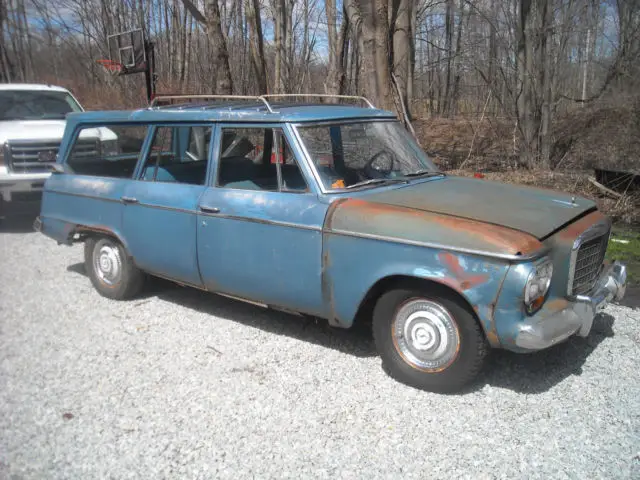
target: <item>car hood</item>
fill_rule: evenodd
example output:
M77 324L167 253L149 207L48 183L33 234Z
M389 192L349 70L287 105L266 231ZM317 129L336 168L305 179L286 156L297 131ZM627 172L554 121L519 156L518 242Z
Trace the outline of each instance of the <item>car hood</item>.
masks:
M66 123L66 120L26 120L22 121L0 121L0 143L13 140L60 140L63 135Z
M528 233L539 240L549 235L555 230L585 212L595 208L596 204L588 199L576 197L550 190L463 177L445 176L381 192L370 191L359 198L366 201L446 215L487 223Z

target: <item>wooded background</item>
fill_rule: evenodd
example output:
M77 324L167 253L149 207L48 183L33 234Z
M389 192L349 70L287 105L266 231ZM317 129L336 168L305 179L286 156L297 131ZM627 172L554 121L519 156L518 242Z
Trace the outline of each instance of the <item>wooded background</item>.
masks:
M426 149L438 142L429 136L436 126L470 125L473 132L456 164L464 164L473 151L486 143L487 132L478 125L490 124L492 134L501 138L502 152L520 166L553 168L565 161L580 132L570 132L574 124L593 129L606 119L627 145L623 158L626 168L637 168L640 130L640 0L106 0L0 0L0 82L49 82L71 88L88 108L138 107L145 104L143 75L112 77L95 60L108 57L107 35L141 27L155 44L159 92L256 94L261 93L336 93L365 95L380 107L395 111L416 134ZM428 123L438 118L441 124Z

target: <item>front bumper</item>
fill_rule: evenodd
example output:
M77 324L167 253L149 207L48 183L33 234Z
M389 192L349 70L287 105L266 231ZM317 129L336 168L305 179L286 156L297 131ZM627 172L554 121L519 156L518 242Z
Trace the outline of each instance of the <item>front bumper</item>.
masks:
M518 328L515 343L519 348L527 350L540 350L549 347L562 341L575 334L584 337L588 336L592 327L595 316L602 309L612 300L618 301L622 299L625 293L627 276L626 265L616 261L606 268L600 276L591 294L587 296L581 295L571 299L568 307L541 318L536 318L521 324Z
M42 173L22 174L10 173L6 171L6 167L0 167L0 218L7 216L31 213L37 208L41 201L45 182L51 173Z

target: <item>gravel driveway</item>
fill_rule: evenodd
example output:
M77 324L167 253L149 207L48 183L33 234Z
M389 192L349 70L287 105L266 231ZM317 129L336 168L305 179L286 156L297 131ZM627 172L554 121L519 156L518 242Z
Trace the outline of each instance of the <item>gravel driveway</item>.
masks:
M165 478L461 478L640 478L640 310L610 306L598 319L589 339L573 339L548 351L528 356L497 352L492 355L479 382L464 394L447 396L421 392L399 384L385 375L367 332L333 331L325 325L160 281L154 282L146 297L121 304L98 296L83 271L81 246L64 247L32 231L29 222L7 224L0 232L0 478L20 479Z

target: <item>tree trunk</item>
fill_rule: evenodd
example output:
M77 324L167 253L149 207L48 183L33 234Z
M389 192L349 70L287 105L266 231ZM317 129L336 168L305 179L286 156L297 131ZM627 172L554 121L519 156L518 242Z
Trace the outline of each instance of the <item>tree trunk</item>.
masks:
M393 0L392 6L394 11L391 16L394 20L393 29L393 72L397 81L401 100L404 104L409 117L411 117L409 109L409 98L408 93L411 80L412 48L412 35L411 24L413 5L412 0Z
M519 0L519 14L516 28L517 46L516 64L518 81L516 104L517 118L522 144L520 153L521 161L531 167L535 164L536 136L537 131L535 118L533 114L532 83L531 78L533 74L533 55L532 40L528 35L532 0Z
M377 104L379 108L395 110L392 96L389 60L389 33L387 0L345 0L349 21L354 27L358 37L359 49L362 61L366 95Z
M349 22L346 13L343 17L343 21L340 28L340 33L337 32L336 17L336 9L335 0L325 0L325 9L327 18L328 30L329 60L328 73L325 85L325 92L329 94L344 94L345 88L345 63L348 29Z
M539 142L540 166L545 169L549 169L551 147L550 132L552 116L551 104L552 102L552 57L550 33L552 26L552 16L551 7L548 0L538 0L539 13L541 26L539 34L540 40L541 70L541 78L540 90L542 93L542 103L540 115Z
M258 89L260 94L268 94L269 92L262 30L262 26L260 12L259 0L247 0L245 9L249 31L249 35L252 67L258 83Z

